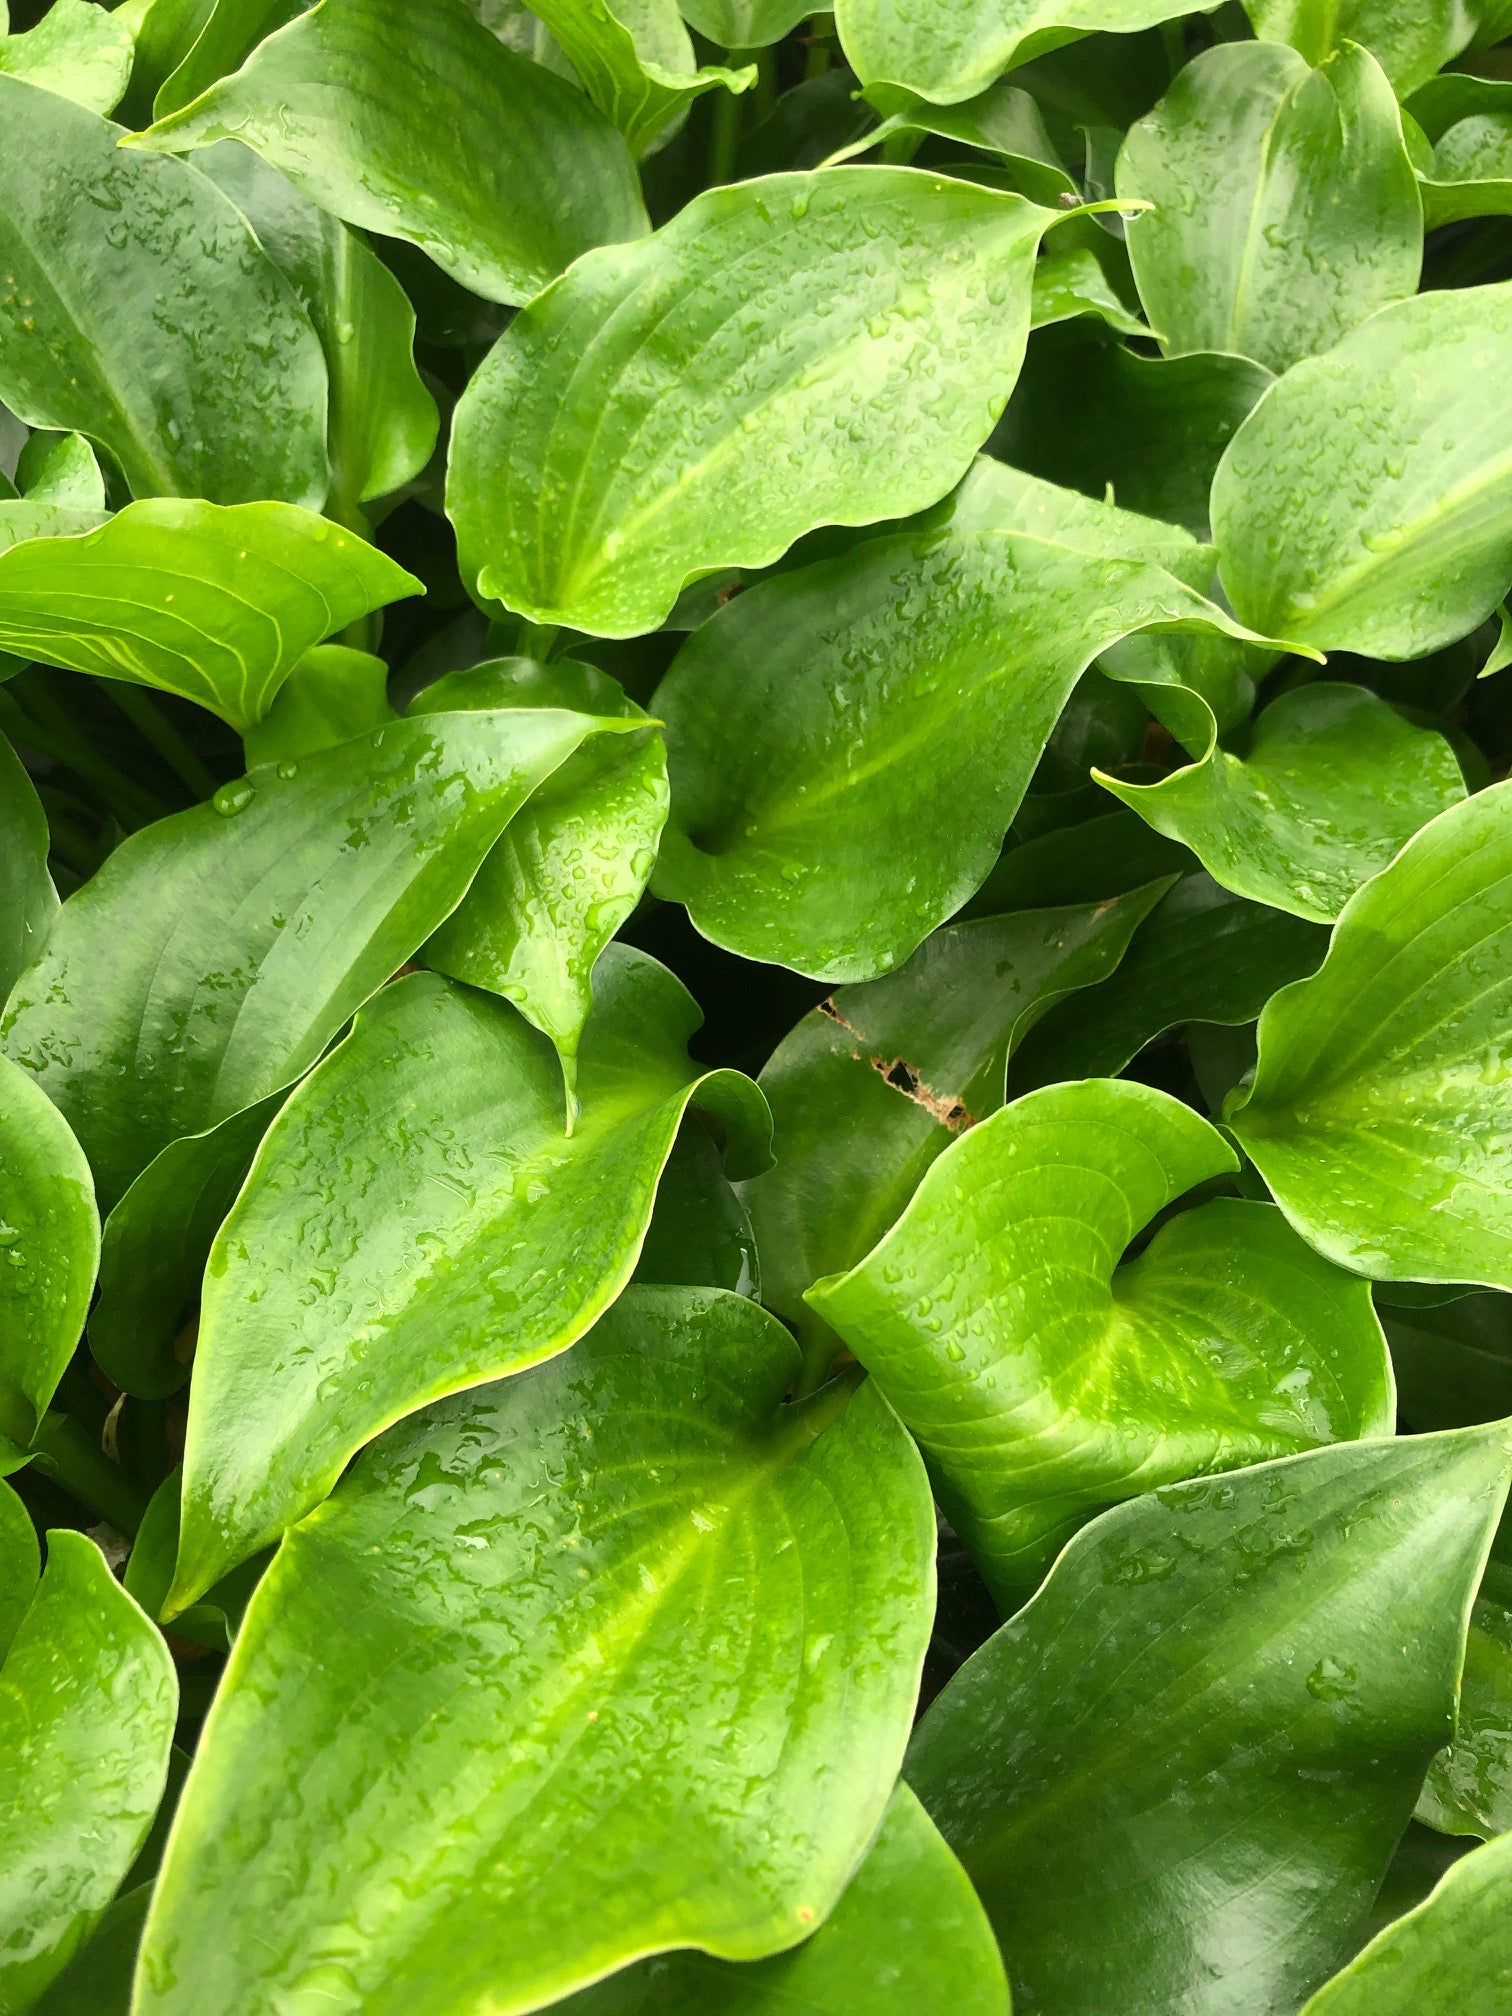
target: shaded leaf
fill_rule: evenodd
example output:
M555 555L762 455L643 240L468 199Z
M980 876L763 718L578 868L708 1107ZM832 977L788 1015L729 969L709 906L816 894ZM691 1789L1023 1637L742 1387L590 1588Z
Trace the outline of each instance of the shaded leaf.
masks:
M1113 289L1092 250L1074 247L1044 254L1036 265L1031 315L1032 326L1037 328L1087 315L1096 316L1111 329L1124 334L1147 336L1151 333L1139 317L1128 310Z
M1003 80L969 101L941 106L885 86L872 85L867 98L886 113L887 130L930 133L997 155L1013 172L1015 186L1034 201L1053 207L1065 198L1080 201L1080 191L1053 142L1037 99L1021 87Z
M581 1051L582 1120L571 1138L563 1135L559 1071L552 1049L508 1004L427 975L387 988L359 1019L353 1034L292 1096L266 1135L247 1182L216 1240L207 1270L185 1457L183 1533L170 1610L177 1610L319 1503L352 1455L388 1424L440 1397L533 1365L575 1343L629 1281L650 1218L659 1177L690 1102L712 1111L735 1137L734 1175L762 1166L769 1123L761 1094L736 1072L700 1073L683 1046L701 1018L678 982L647 956L619 947L600 962L595 1003Z
M1108 1513L1074 1537L1037 1597L970 1659L922 1720L909 1753L907 1776L970 1874L1007 1955L1016 1997L1049 2008L1117 2008L1122 2016L1291 2008L1335 1966L1380 1884L1432 1753L1450 1733L1468 1606L1507 1487L1505 1427L1345 1444L1212 1479L1171 1486Z
M119 149L122 129L55 95L0 74L0 125L7 135L0 175L0 399L33 426L80 431L115 458L136 496L181 495L227 504L272 499L319 508L326 496L326 373L317 337L293 293L230 202L186 164L143 157Z
M24 79L101 114L110 112L121 98L132 70L134 38L121 18L86 0L54 0L39 22L26 33L5 35L0 22L0 72Z
M152 101L152 115L159 119L191 103L221 78L237 70L265 38L309 10L311 0L211 0L211 5L196 7L203 20L177 63L164 78Z
M686 1114L657 1186L655 1204L632 1278L638 1284L718 1287L759 1300L761 1284L760 1260L748 1210L726 1175L721 1152L700 1114Z
M908 1729L933 1605L934 1522L921 1464L875 1388L839 1380L805 1403L781 1404L797 1355L784 1329L745 1298L712 1291L634 1289L569 1353L525 1375L449 1401L391 1433L362 1459L328 1505L290 1534L247 1611L181 1807L145 1937L137 2005L143 2016L270 2009L312 1985L373 2012L527 2011L639 1956L690 1943L735 1960L784 1949L830 1914L883 1815ZM347 1621L339 1658L329 1658L332 1604ZM443 1919L433 1909L441 1883L453 1899Z
M616 129L573 86L498 42L458 0L409 0L397 16L387 0L325 0L260 43L241 69L150 128L132 144L178 154L231 137L252 148L315 202L345 221L415 243L464 286L492 301L525 302L587 248L638 236L647 225L632 160Z
M663 141L684 120L693 97L716 87L741 92L756 80L754 68L698 67L691 42L674 0L621 0L618 14L597 0L540 0L533 11L554 36L591 99L624 136L637 159ZM715 36L722 47L732 46L727 38Z
M319 751L368 734L398 718L387 698L388 667L381 658L341 644L318 644L304 652L287 674L265 715L244 730L243 739L248 766L302 759Z
M60 905L48 868L50 837L47 820L32 781L7 740L0 736L0 1006L9 994L20 972L40 954Z
M742 50L762 48L781 40L809 14L808 0L680 0L680 12L699 32L721 48Z
M1418 1803L1418 1817L1443 1832L1489 1838L1512 1829L1512 1568L1492 1560L1472 1610L1454 1743L1434 1758Z
M1429 141L1428 157L1418 170L1426 221L1431 228L1471 218L1512 213L1512 81L1451 74L1432 79L1412 97L1409 109Z
M142 1883L118 1896L106 1909L88 1937L34 2005L35 2016L128 2016L132 1973L152 1890L151 1883Z
M1261 1015L1255 1080L1225 1118L1296 1227L1326 1256L1367 1276L1512 1286L1512 1141L1505 1126L1503 1088L1512 1036L1506 1002L1512 987L1512 928L1501 893L1512 868L1512 785L1493 786L1436 817L1344 907L1320 971L1276 995Z

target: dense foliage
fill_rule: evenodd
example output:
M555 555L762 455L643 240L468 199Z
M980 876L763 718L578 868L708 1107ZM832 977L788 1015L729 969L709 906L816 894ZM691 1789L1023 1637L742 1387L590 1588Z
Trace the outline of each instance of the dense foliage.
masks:
M1512 4L1498 0L858 0L399 0L0 0L0 1530L0 2016L1009 2016L1507 2016L1512 2003L1512 895Z

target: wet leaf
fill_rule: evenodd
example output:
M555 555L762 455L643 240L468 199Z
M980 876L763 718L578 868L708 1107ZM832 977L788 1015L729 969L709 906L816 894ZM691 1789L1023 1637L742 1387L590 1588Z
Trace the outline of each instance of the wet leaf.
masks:
M47 867L50 839L46 818L31 780L9 743L0 735L0 1004L5 1000L21 971L40 954L58 910L58 897Z
M119 16L85 0L54 0L39 22L25 33L5 35L0 22L0 72L21 78L100 114L109 113L121 99L131 72L134 49L133 34Z

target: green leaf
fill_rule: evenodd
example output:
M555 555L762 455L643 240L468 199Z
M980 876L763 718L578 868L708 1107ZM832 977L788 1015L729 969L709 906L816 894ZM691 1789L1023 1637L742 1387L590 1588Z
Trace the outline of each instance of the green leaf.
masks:
M1138 356L1078 322L1035 339L1014 397L993 440L993 453L1037 476L1152 517L1168 519L1203 539L1208 538L1210 485L1224 449L1271 379L1263 367L1246 358L1207 353L1168 359Z
M1087 665L1120 636L1151 628L1240 634L1225 615L1163 569L1006 531L950 528L899 532L749 589L689 637L651 703L665 723L674 805L653 880L657 894L684 902L701 933L731 950L830 980L867 980L894 967L985 881L1061 711Z
M1031 317L1032 326L1037 328L1087 315L1096 316L1111 329L1124 334L1146 337L1151 333L1139 317L1128 310L1113 289L1092 250L1074 246L1066 251L1053 251L1042 256L1035 269Z
M1197 591L1212 582L1214 550L1200 543L1190 532L1159 517L1148 517L1008 466L986 455L977 458L959 487L927 522L948 525L959 531L1022 532L1099 557L1152 562ZM1040 261L1041 267L1057 255L1047 254Z
M867 524L932 505L962 474L999 415L1023 357L1036 246L1056 217L1018 196L904 168L848 167L706 190L646 242L593 253L514 319L457 404L447 496L465 581L529 619L620 637L656 628L690 577L728 567L763 567L819 524Z
M224 505L271 498L318 509L326 497L326 373L316 334L292 292L229 200L187 165L125 153L117 145L122 129L56 96L0 74L0 125L7 136L0 171L0 399L30 425L81 432L115 458L134 494L203 497Z
M1414 726L1365 687L1322 682L1292 688L1266 708L1234 750L1213 746L1204 759L1152 785L1129 785L1095 770L1099 782L1159 831L1189 847L1222 887L1316 922L1331 922L1361 885L1385 867L1422 824L1465 797L1464 781L1453 749L1439 732Z
M31 1604L41 1566L37 1532L29 1513L13 1489L0 1483L0 1666Z
M1451 1298L1425 1306L1404 1306L1402 1288L1379 1290L1377 1295L1396 1370L1401 1418L1416 1430L1437 1430L1512 1416L1512 1298L1497 1292L1468 1293L1449 1291Z
M1052 1009L1039 1029L1031 1033L1012 1061L1010 1090L1017 1093L1076 1077L1117 1075L1154 1037L1191 1021L1233 1026L1254 1021L1278 986L1314 971L1328 943L1324 931L1287 914L1242 900L1219 888L1205 873L1184 876L1139 930L1116 975Z
M436 446L439 413L414 363L415 313L399 282L359 236L317 207L249 148L226 142L205 152L198 165L249 219L264 249L293 286L322 340L330 380L328 443L331 467L331 514L360 528L357 506L396 491L424 470Z
M35 2016L128 2016L132 1970L152 1891L151 1883L141 1883L117 1897L105 1910L88 1939L77 1949L68 1965L57 1975L34 2006Z
M632 1289L571 1353L522 1376L446 1402L391 1433L362 1459L329 1504L291 1533L249 1606L187 1786L146 1931L137 1991L139 2016L221 2016L317 1995L355 2009L439 2016L464 2008L528 2011L640 1956L687 1944L743 1961L784 1949L828 1917L884 1814L905 1740L933 1609L934 1521L922 1465L876 1389L851 1377L792 1407L781 1404L798 1355L783 1327L745 1298L712 1291Z
M1445 1435L1347 1443L1212 1479L1169 1487L1108 1513L1072 1540L1037 1597L972 1657L924 1717L909 1752L907 1776L965 1866L999 1934L1017 1998L1044 2009L1118 2010L1120 2016L1292 2009L1336 1964L1381 1882L1431 1756L1451 1732L1466 1613L1507 1488L1507 1430L1500 1426Z
M1458 74L1435 77L1413 96L1408 110L1420 125L1430 145L1428 162L1418 169L1426 222L1432 228L1477 217L1512 214L1512 81Z
M761 1282L760 1262L749 1214L726 1175L722 1154L704 1121L696 1112L686 1114L657 1186L655 1204L632 1278L638 1284L718 1287L760 1300Z
M339 644L318 644L306 651L291 668L264 716L244 730L243 741L248 767L291 760L298 761L321 750L369 734L398 718L387 698L388 666L372 654Z
M92 448L82 435L39 432L30 436L16 465L18 496L0 496L0 555L25 540L89 532L106 519L104 478ZM16 661L5 656L0 662L15 667Z
M133 34L118 16L86 0L53 0L45 16L27 33L5 36L0 22L0 72L19 77L100 114L109 113L121 98L131 73L134 48Z
M900 1782L865 1860L823 1926L795 1949L740 1967L689 1950L639 1964L557 2005L559 2016L764 2016L918 2016L919 2009L950 2009L957 2016L1008 2016L1007 1985L995 1940L970 1883L910 1789Z
M1057 827L1027 839L1011 834L1002 857L976 895L958 914L959 921L1016 910L1099 902L1160 878L1188 874L1197 866L1190 852L1163 838L1120 806L1073 825Z
M705 37L722 48L741 51L768 47L784 38L811 13L809 0L679 0L679 12Z
M1512 1568L1492 1560L1472 1610L1454 1743L1434 1758L1418 1803L1418 1817L1437 1829L1456 1835L1492 1836L1512 1829Z
M750 1174L763 1165L769 1120L759 1092L736 1072L701 1073L684 1050L701 1017L676 979L646 956L618 947L599 962L595 1008L581 1047L582 1120L571 1138L563 1135L559 1070L552 1048L506 1003L427 975L385 989L358 1020L354 1033L292 1096L264 1139L247 1182L216 1240L207 1269L185 1457L183 1534L170 1609L179 1609L325 1498L351 1456L386 1425L440 1397L524 1369L568 1348L599 1318L631 1276L651 1214L658 1180L690 1103L712 1111L739 1144L732 1174Z
M207 9L200 5L203 22L180 58L158 88L152 102L153 116L160 119L192 102L223 77L237 70L267 36L309 10L310 0L213 0Z
M1406 96L1467 48L1479 18L1495 11L1489 0L1244 0L1245 9L1257 37L1266 42L1291 44L1311 64L1319 64L1351 42L1367 46L1382 66L1396 92Z
M842 988L802 1019L777 1048L758 1080L773 1112L775 1167L742 1187L763 1257L763 1300L808 1342L817 1326L803 1293L818 1277L852 1267L893 1224L930 1165L960 1133L1002 1106L1008 1053L1057 999L1106 977L1118 965L1132 935L1166 885L1159 883L1086 907L1034 909L947 927L931 935L895 973L864 985Z
M1415 293L1422 256L1422 208L1394 94L1370 53L1349 43L1314 69L1289 48L1228 42L1208 51L1183 68L1158 106L1130 129L1117 158L1117 190L1120 198L1147 198L1156 206L1127 225L1128 251L1143 303L1167 354L1231 351L1281 373L1300 358L1326 350L1376 309Z
M1319 1260L1270 1205L1221 1198L1168 1219L1138 1258L1119 1264L1138 1234L1188 1190L1238 1167L1219 1131L1168 1095L1143 1085L1095 1079L1030 1093L960 1138L927 1173L899 1222L851 1272L819 1283L807 1298L871 1373L924 1450L941 1504L1006 1613L1029 1597L1072 1532L1106 1506L1155 1486L1340 1440L1392 1433L1395 1406L1390 1364L1368 1286Z
M62 909L41 961L22 977L1 1024L6 1052L34 1075L80 1136L107 1209L164 1147L240 1113L302 1075L352 1014L414 951L459 900L482 858L519 806L585 737L615 725L559 711L447 716L397 724L299 763L264 767L217 793L215 801L158 822L126 840Z
M898 85L937 103L952 104L977 96L1004 71L1089 31L1133 32L1175 18L1188 10L1176 0L986 0L926 0L908 7L895 0L837 0L836 23L848 62L865 85Z
M47 820L30 777L5 737L0 736L0 1006L6 1000L20 973L39 956L58 911L58 897L48 870L50 835Z
M1494 610L1508 589L1507 544L1512 535L1512 418L1479 395L1486 373L1512 367L1512 284L1429 293L1381 311L1322 356L1303 361L1273 385L1230 442L1213 480L1212 513L1223 583L1241 619L1273 636L1390 660L1420 657L1469 633Z
M8 1762L0 1798L0 2007L24 2012L67 1963L107 1905L146 1835L163 1787L178 1698L173 1665L162 1637L115 1581L97 1547L80 1533L56 1529L48 1534L48 1563L0 1669L0 1750Z
M416 578L349 531L291 504L265 503L223 506L191 500L163 499L133 503L96 530L67 538L32 538L0 555L0 646L16 655L183 695L244 731L263 716L290 670L311 645L392 600L424 589Z
M91 1177L83 1154L62 1116L22 1069L0 1057L0 1472L19 1466L79 1340L92 1293L101 1240Z
M699 67L675 0L618 0L618 13L597 0L540 0L533 11L555 37L592 101L623 134L636 159L660 146L685 118L693 96L722 87L739 94L756 81L755 68Z
M1345 1968L1308 2001L1302 2016L1500 2016L1512 1978L1512 1920L1507 1909L1512 1896L1512 1836L1504 1836L1456 1862L1424 1903L1384 1930Z
M648 228L634 167L622 137L575 87L507 48L477 23L460 0L408 0L398 16L387 0L323 0L258 45L241 69L133 139L132 145L175 153L236 138L290 178L305 195L343 221L415 243L456 280L489 300L524 303L589 247L635 238Z
M491 850L463 901L421 951L422 964L508 998L556 1046L566 1080L569 1126L576 1115L576 1053L592 1004L592 974L596 960L639 902L651 872L669 804L665 745L649 728L644 735L624 735L585 745L536 792ZM644 724L648 718L607 674L567 659L543 668L526 659L498 660L440 679L416 697L410 714L464 708L559 707Z
M1512 785L1495 785L1438 816L1344 907L1321 970L1274 997L1259 1020L1260 1053L1253 1086L1225 1118L1293 1223L1314 1246L1336 1262L1372 1277L1512 1286L1512 1145L1503 1120L1503 1086L1508 1069L1509 922L1501 892L1512 869Z
M1038 102L1027 90L1003 81L965 103L937 106L910 93L873 85L867 96L885 116L888 130L934 134L995 155L1012 169L1016 186L1029 198L1050 208L1068 198L1079 203L1081 193L1053 141Z

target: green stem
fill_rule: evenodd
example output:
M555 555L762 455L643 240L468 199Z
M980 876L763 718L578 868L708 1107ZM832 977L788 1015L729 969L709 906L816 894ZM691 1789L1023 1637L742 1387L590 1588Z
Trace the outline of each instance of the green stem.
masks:
M53 1412L46 1416L32 1443L36 1469L129 1538L135 1535L145 1509L145 1502L118 1467L110 1461L81 1425L69 1415Z
M726 89L714 93L709 162L709 186L726 185L733 179L735 162L743 121L742 98ZM752 60L747 51L731 49L725 53L725 64L734 70Z
M530 658L543 665L548 661L559 635L559 626L522 621L516 645L520 656Z
M32 704L25 712L9 690L0 689L0 727L12 741L22 741L42 754L53 757L94 788L107 807L128 831L153 822L169 810L90 747L69 724L39 720L35 696L29 696Z
M827 28L828 17L816 14L810 18L807 29L808 45L805 63L805 80L812 79L827 73L831 66L831 45Z
M757 80L754 88L753 99L756 121L762 121L774 110L777 98L776 77L776 55L774 47L768 46L756 52Z
M823 1386L842 1347L839 1339L830 1328L815 1316L810 1316L798 1325L798 1340L802 1353L802 1362L795 1384L793 1398L798 1401L807 1398Z
M1170 78L1174 79L1186 62L1185 22L1181 18L1162 23L1161 32Z
M212 796L218 786L216 779L179 730L145 689L119 681L107 680L102 682L109 697L195 798L201 800Z

